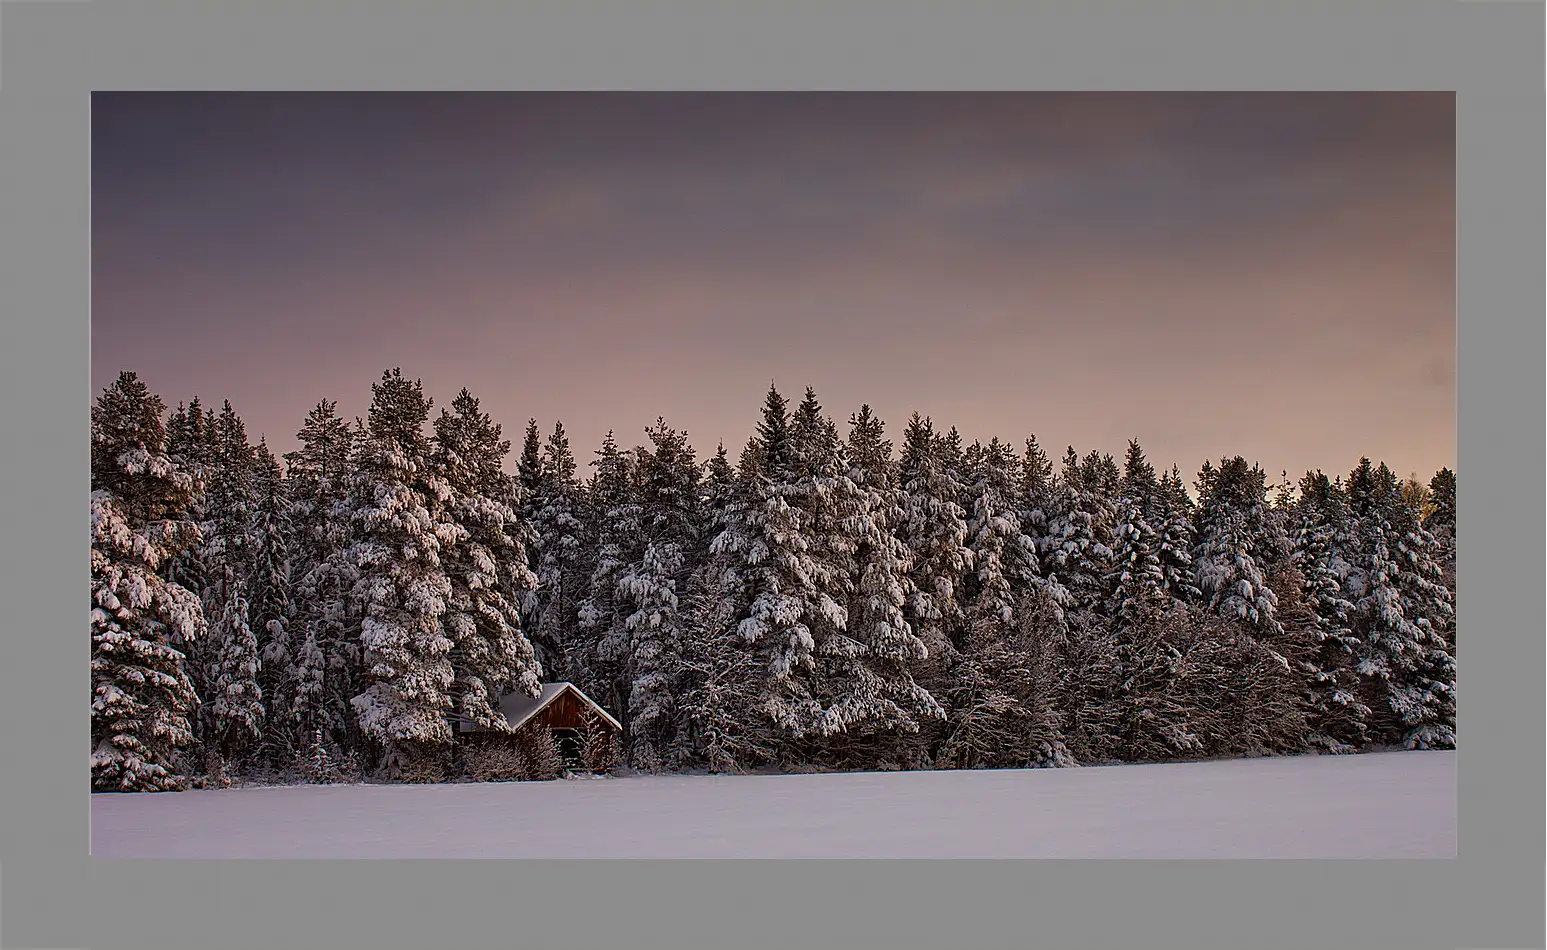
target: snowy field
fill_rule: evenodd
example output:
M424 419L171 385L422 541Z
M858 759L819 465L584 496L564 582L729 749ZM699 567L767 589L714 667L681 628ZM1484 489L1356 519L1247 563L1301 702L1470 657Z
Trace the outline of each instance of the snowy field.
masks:
M1456 761L1454 752L1399 752L1367 755L1281 758L1051 770L908 772L749 776L649 776L529 783L422 786L317 786L196 791L160 794L95 794L91 800L93 854L98 857L233 858L1445 858L1456 854Z

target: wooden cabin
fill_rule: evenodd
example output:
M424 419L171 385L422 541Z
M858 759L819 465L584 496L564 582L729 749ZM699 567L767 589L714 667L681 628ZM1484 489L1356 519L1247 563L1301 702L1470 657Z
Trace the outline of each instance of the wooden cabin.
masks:
M508 694L500 699L498 707L510 725L510 735L515 740L524 729L545 727L551 730L565 768L575 771L583 770L589 730L599 730L607 741L617 743L622 724L571 682L543 684L540 695L534 698L519 694ZM458 734L484 733L489 731L459 720L455 725Z

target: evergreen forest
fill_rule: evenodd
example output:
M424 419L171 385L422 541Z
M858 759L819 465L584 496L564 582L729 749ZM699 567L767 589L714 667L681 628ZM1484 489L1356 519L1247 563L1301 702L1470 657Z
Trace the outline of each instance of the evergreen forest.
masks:
M1137 440L1122 455L1043 448L1034 437L966 443L957 431L916 414L893 431L865 405L840 425L809 388L795 402L771 387L747 444L700 459L685 433L660 420L642 432L577 450L560 424L527 423L518 448L467 389L443 406L396 368L373 384L367 417L347 419L326 399L299 421L296 450L281 455L250 437L231 403L167 405L131 372L97 395L91 411L91 785L99 791L160 791L252 781L451 781L475 777L454 723L505 730L498 698L571 681L622 723L617 765L642 772L1010 768L1455 746L1455 473L1445 468L1423 482L1363 457L1344 473L1270 476L1242 456L1205 461L1193 475L1151 461Z

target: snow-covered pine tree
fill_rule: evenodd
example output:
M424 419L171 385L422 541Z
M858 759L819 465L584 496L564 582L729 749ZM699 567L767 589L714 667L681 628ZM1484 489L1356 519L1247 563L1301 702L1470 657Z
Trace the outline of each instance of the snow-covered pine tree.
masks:
M970 458L962 436L954 424L939 439L936 456L939 463L958 486L972 485L969 473L978 460ZM966 492L962 492L955 500L959 505Z
M357 433L336 412L336 402L324 399L311 409L297 435L299 448L285 455L286 469L285 487L293 527L292 544L294 676L285 712L293 734L306 740L308 749L321 728L323 746L339 756L359 751L360 735L350 701L359 691L360 657L357 613L349 596L358 574L347 555L350 538L349 480L352 473Z
M1308 741L1311 746L1334 752L1353 752L1366 742L1370 708L1362 701L1359 676L1360 644L1352 629L1354 606L1343 590L1357 557L1354 521L1341 483L1318 471L1308 472L1299 482L1293 562L1303 579L1305 602L1316 615L1317 650L1306 661L1309 694Z
M1390 556L1384 518L1385 506L1378 497L1381 487L1369 458L1362 458L1347 480L1348 505L1355 520L1355 567L1344 581L1345 596L1353 603L1349 618L1359 644L1361 693L1370 708L1370 739L1383 745L1394 741L1401 727L1400 714L1393 711L1393 706L1404 707L1405 692L1399 679L1404 656L1417 653L1416 631L1401 613L1401 603L1393 577L1396 567ZM1398 692L1396 704L1387 699L1390 692Z
M576 637L578 608L588 588L590 569L585 563L587 548L583 489L577 478L577 467L562 421L557 423L543 446L541 476L529 504L535 541L537 586L524 610L530 618L526 628L540 666L550 680L590 682L583 651Z
M502 465L511 445L501 438L501 427L480 409L479 402L465 387L435 420L431 466L450 491L444 507L446 520L458 528L450 545L442 545L441 564L452 590L441 622L452 643L449 655L454 678L452 693L456 715L482 729L506 731L508 722L498 708L500 696L509 692L535 697L541 692L541 670L521 625L520 602L537 583L526 562L531 530L519 513L521 484L504 473Z
M259 644L251 628L248 602L238 586L226 599L220 615L210 626L211 640L218 648L212 667L214 675L206 702L210 732L208 740L220 763L239 761L254 751L263 735L265 712L261 690L258 684L259 664Z
M209 516L208 496L215 465L216 444L214 430L217 416L213 410L206 410L196 395L185 408L181 403L169 416L165 428L167 453L173 464L191 478L191 492L184 516L200 528L198 541L185 547L166 561L157 571L163 578L188 590L200 598L208 621L219 615L210 611L206 596L216 575L208 562L211 524ZM212 662L210 658L217 649L207 628L206 635L185 645L183 665L201 703L191 719L194 741L188 755L190 761L199 758L197 750L203 746L208 730L205 720L209 712L202 702L211 691Z
M537 631L540 625L541 583L537 579L542 558L543 539L537 530L538 516L543 503L544 485L547 479L542 457L542 438L537 422L535 418L529 420L524 431L521 450L517 465L517 479L520 489L520 501L517 512L523 522L531 527L526 544L526 562L533 573L534 583L523 595L520 610L525 632L534 649L534 656L547 675L551 668L542 663L544 651L538 640Z
M738 477L745 479L749 479L761 474L765 474L767 469L767 460L765 456L765 447L760 437L754 435L744 446L738 457L736 469Z
M1141 611L1141 604L1152 601L1163 603L1168 598L1166 566L1161 559L1166 540L1162 533L1168 508L1165 490L1137 440L1130 440L1115 503L1116 527L1114 533L1112 566L1107 578L1108 594L1107 613L1121 622L1132 622Z
M336 704L330 702L330 694L337 691L337 677L330 677L329 658L323 642L319 640L319 624L308 624L302 628L294 644L293 659L284 705L280 709L283 720L276 722L272 713L269 720L271 730L281 729L296 737L308 735L303 729L310 727L309 741L297 755L311 756L317 749L352 750L355 746L347 740L353 732L337 721Z
M1135 439L1130 439L1118 488L1118 494L1121 498L1137 502L1146 521L1154 525L1160 512L1159 500L1160 482L1153 467L1148 461L1140 443Z
M1040 571L1035 539L1024 530L1020 505L1021 461L1008 446L993 438L983 450L976 481L969 490L970 502L967 541L972 566L964 580L965 613L969 629L976 630L981 623L1013 624L1015 604L1040 586Z
M688 634L682 644L682 684L678 703L678 730L669 765L677 769L705 767L714 772L735 772L771 754L772 745L765 741L769 723L760 707L766 678L755 653L740 635L737 623L750 609L750 587L744 575L748 512L760 465L747 461L756 437L744 449L742 471L731 468L723 443L707 464L702 484L708 546L704 560L690 576L679 602Z
M735 622L744 607L743 586L734 556L709 553L714 541L734 522L745 503L743 480L731 464L723 441L702 469L699 500L703 526L700 562L684 583L677 607L684 617L676 737L667 762L670 769L709 768L713 771L737 771L741 766L721 751L717 766L712 761L710 745L730 741L728 712L723 701L731 660L740 672L741 724L755 722L756 697L749 690L756 681L754 656L735 632Z
M1449 590L1453 606L1456 598L1456 473L1447 468L1442 468L1430 481L1427 507L1423 516L1423 526L1434 538L1438 546L1436 554L1442 573L1442 581ZM1448 634L1453 653L1455 645L1455 630L1453 625Z
M1297 504L1296 487L1295 482L1289 478L1287 470L1283 470L1277 484L1273 488L1273 495L1272 510L1277 513L1291 514L1296 511ZM1294 519L1286 517L1284 523L1288 524Z
M1060 505L1060 491L1053 464L1042 449L1033 435L1027 439L1021 466L1021 522L1023 531L1032 543L1041 579L1040 584L1051 596L1060 609L1070 609L1074 602L1073 596L1048 569L1044 556L1051 548L1050 539L1051 525Z
M983 479L988 461L989 448L976 439L960 453L960 463L956 468L954 473L965 492L959 503L970 516L973 506L973 488Z
M1253 751L1300 752L1308 747L1336 751L1345 750L1327 742L1327 701L1342 698L1329 695L1328 686L1335 684L1335 678L1322 679L1321 659L1327 644L1327 631L1316 609L1316 592L1292 558L1277 562L1267 573L1267 584L1276 596L1275 613L1282 635L1263 644L1270 652L1287 660L1287 668L1275 662L1267 651L1258 651L1256 670L1248 670L1259 710L1256 718L1277 718L1275 728L1259 730L1253 739L1260 747Z
M1112 455L1093 450L1079 463L1086 489L1094 495L1100 511L1107 516L1104 522L1109 530L1115 522L1114 506L1121 493L1122 473Z
M1427 507L1423 514L1423 525L1438 537L1441 529L1455 530L1457 508L1456 485L1456 473L1448 468L1442 468L1434 475L1429 484L1429 494L1427 500Z
M781 488L782 496L795 514L806 543L807 556L801 594L805 602L805 621L812 644L805 686L810 699L794 705L788 719L795 724L789 731L811 737L866 731L885 702L877 697L881 683L871 680L861 660L869 647L849 637L849 610L861 574L857 558L867 528L864 493L852 480L836 426L826 414L810 386L790 419L789 452L792 476ZM816 718L807 723L799 718L808 712Z
M957 501L964 493L945 461L952 447L948 440L935 435L931 421L914 412L905 431L900 473L902 492L903 518L896 531L908 550L913 566L910 576L914 587L906 615L916 634L923 640L932 660L925 675L927 680L943 677L966 630L961 595L964 579L971 566L971 553L967 546L968 528L966 513Z
M1218 477L1218 473L1210 459L1205 459L1201 466L1195 481L1195 486L1199 493L1200 501L1214 490L1214 485ZM1197 508L1195 504L1193 513L1197 514Z
M792 468L797 480L804 479L812 481L837 469L839 443L836 427L831 424L812 387L807 386L801 402L791 414L789 448ZM811 487L807 492L815 492Z
M811 513L802 509L791 417L785 399L771 385L753 446L744 452L737 501L726 516L727 526L711 544L711 590L738 590L735 630L757 669L756 731L769 755L789 762L803 740L820 734L824 720L818 654L821 637L837 623L836 611L842 609L825 590L828 571L822 560L827 553L807 522Z
M1083 757L1140 761L1198 755L1272 751L1300 738L1299 680L1280 651L1285 632L1278 624L1256 626L1232 613L1225 620L1216 604L1207 612L1188 607L1173 594L1191 587L1180 554L1178 516L1185 511L1179 475L1160 478L1153 505L1168 526L1170 536L1146 530L1143 508L1135 498L1127 498L1119 558L1136 570L1116 571L1114 588L1127 587L1132 597L1113 596L1118 615L1109 619L1079 614L1062 684L1071 745ZM1224 541L1239 542L1231 550L1245 560L1229 560L1230 566L1254 568L1251 552L1272 548L1249 531L1260 523L1249 501L1262 499L1252 492L1251 473L1243 463L1227 465L1224 482L1209 464L1201 478L1207 505L1203 522ZM1100 460L1082 466L1081 483L1112 481L1110 469ZM1244 480L1243 504L1233 505L1231 491ZM1066 461L1066 473L1075 465L1072 451Z
M1083 465L1071 445L1064 458L1063 469L1057 482L1057 498L1040 554L1044 569L1069 593L1072 609L1097 615L1104 605L1106 577L1110 571L1112 552L1110 545L1111 527L1107 511L1108 505L1101 494L1102 484L1087 481L1105 474L1096 455L1093 464Z
M453 644L443 621L453 589L442 561L447 548L462 539L462 531L446 519L451 490L432 470L430 444L423 430L432 405L418 381L405 378L399 369L391 369L374 386L368 421L351 486L352 543L347 554L358 575L350 595L361 618L359 637L364 659L364 690L352 700L361 731L380 749L382 771L389 777L418 774L441 754L451 737L449 720L453 671L449 655Z
M1199 477L1200 500L1197 516L1198 530L1194 558L1195 580L1208 609L1230 620L1242 620L1258 631L1275 631L1274 607L1277 599L1266 583L1265 566L1275 560L1277 554L1265 534L1266 480L1261 469L1238 456L1223 460L1217 471L1207 461Z
M1300 615L1288 626L1278 618L1279 591L1291 589L1297 610L1305 595L1305 578L1292 564L1292 546L1283 512L1268 507L1266 473L1238 456L1221 462L1200 502L1199 584L1210 610L1233 621L1228 631L1226 674L1222 675L1219 711L1231 725L1231 743L1223 747L1232 754L1284 751L1289 732L1298 733L1292 741L1303 741L1308 710L1304 661L1317 652L1323 629Z
M206 590L217 600L225 600L232 589L243 588L251 568L256 539L252 533L256 503L254 484L257 460L254 446L249 442L244 423L226 400L210 431L212 454L205 501L207 522L205 560L212 572Z
M646 430L653 446L639 460L639 522L644 549L638 561L628 566L617 583L621 609L629 611L623 623L630 637L625 667L631 683L627 701L627 756L632 767L655 772L665 767L678 729L676 702L682 690L684 641L689 635L680 602L688 577L705 556L700 550L703 528L699 494L699 468L686 433L673 430L659 417L654 426Z
M737 473L730 463L723 441L717 445L716 453L706 463L700 480L701 490L700 508L705 525L704 550L707 557L708 545L728 523L727 513L731 506L737 487Z
M1448 681L1451 685L1447 715L1454 723L1454 664L1456 656L1457 563L1456 530L1456 473L1443 467L1431 480L1422 519L1423 530L1433 538L1432 557L1439 570L1438 580L1448 593L1448 610L1435 608L1434 613L1441 620L1435 623L1446 643L1446 657L1435 654L1430 657L1438 666L1435 678L1440 681Z
M92 409L91 472L92 788L117 791L176 790L187 786L181 753L193 740L190 721L198 703L179 648L202 638L207 628L197 595L157 574L170 558L198 542L198 528L185 514L192 495L192 480L165 454L164 405L134 373L124 372L101 395Z
M1421 518L1422 514L1428 507L1429 488L1425 483L1419 480L1415 474L1411 474L1408 478L1400 480L1399 484L1398 493L1402 504L1416 513L1415 517Z
M1195 535L1192 517L1192 505L1177 467L1173 466L1172 470L1162 478L1156 498L1157 513L1154 524L1158 534L1157 556L1164 579L1162 589L1172 598L1188 603L1198 601L1202 595L1196 585L1192 555L1195 545Z
M541 451L541 438L536 419L530 419L524 432L522 448L518 461L517 472L524 503L528 503L536 494L543 481L545 473Z
M849 418L850 430L847 441L847 456L851 472L873 492L898 492L899 467L891 440L885 438L886 425L866 403Z
M204 410L200 399L194 396L185 408L181 403L170 415L166 425L166 452L174 464L191 479L191 490L185 517L201 527L206 523L205 493L213 458L212 431L215 417L213 412ZM160 572L164 578L202 597L207 582L203 556L204 541L201 534L200 541L170 558L163 566Z
M680 606L694 635L685 641L683 658L684 684L678 703L679 729L671 763L678 768L703 767L714 773L737 773L771 759L775 746L769 718L763 709L768 679L765 666L739 631L739 620L748 608L738 552L728 550L710 557L690 581L689 589Z
M520 501L517 512L523 522L532 528L528 535L525 554L527 564L533 572L535 581L542 558L542 539L536 528L546 477L542 457L542 438L537 422L535 418L529 420L524 432L521 450L517 464L517 479L520 490ZM535 655L540 665L543 651L536 640L536 631L540 623L540 583L535 582L524 594L519 608L528 640L533 644Z
M1021 494L1023 505L1022 519L1024 531L1037 542L1040 551L1042 538L1047 534L1050 521L1056 505L1057 496L1055 472L1053 465L1033 435L1027 438L1021 469L1022 477Z
M1093 451L1082 462L1082 468L1085 472L1084 480L1089 494L1088 507L1093 516L1093 526L1098 540L1110 549L1114 546L1121 504L1122 473L1112 454Z
M204 414L201 401L196 395L187 405L180 403L168 415L164 426L166 454L181 468L190 469L202 462L206 447L203 434L204 426Z
M1121 623L1134 620L1144 609L1143 604L1154 602L1163 603L1170 598L1166 591L1166 577L1159 555L1162 539L1151 526L1144 513L1144 501L1140 496L1123 498L1120 519L1115 539L1111 570L1107 577L1108 593L1107 615Z
M255 543L249 586L249 622L259 641L259 689L264 698L265 716L262 750L272 763L289 765L305 747L310 735L296 734L292 728L296 680L295 645L291 638L294 617L292 564L290 555L292 527L281 466L262 437L255 451L254 481L254 524L252 533Z
M212 759L210 768L221 769L221 763L244 758L255 749L262 735L264 715L263 696L258 682L259 644L249 619L248 589L260 540L256 537L255 450L248 440L244 423L226 400L209 433L212 450L205 499L205 544L202 553L206 584L203 595L205 613L211 620L209 637L191 654L195 660L194 684L205 700L196 730Z
M1417 490L1390 493L1391 507L1386 519L1391 538L1391 551L1400 568L1397 578L1404 613L1419 631L1420 651L1413 683L1423 696L1424 708L1416 723L1402 739L1408 748L1452 748L1455 743L1455 664L1453 646L1454 602L1440 563L1441 545L1422 523L1422 507L1426 502L1427 491L1413 480L1407 484ZM1379 472L1389 479L1389 470L1382 466Z
M1115 524L1100 611L1085 610L1080 613L1079 633L1064 671L1064 685L1072 711L1070 725L1077 749L1096 758L1140 759L1158 754L1181 755L1197 749L1182 711L1176 704L1173 672L1179 653L1165 635L1178 626L1161 556L1164 539L1149 519L1164 517L1165 494L1137 440L1130 440L1123 472L1115 476L1108 457L1092 452L1075 472L1073 449L1066 457L1065 482L1080 484L1079 509L1089 509L1092 523L1111 516Z
M1054 589L1040 577L1035 539L1023 529L1023 506L1035 494L1037 507L1047 502L1046 461L1032 440L1024 462L995 438L983 451L977 466L977 479L969 491L968 548L972 565L964 580L966 634L952 664L951 675L939 686L950 709L948 722L934 753L939 764L954 767L991 767L1072 764L1063 751L1052 707L1054 663L1066 630L1060 601L1068 595L1060 588ZM1028 480L1022 468L1025 463L1037 467Z
M1364 458L1348 479L1349 504L1357 519L1361 569L1351 574L1345 589L1354 603L1354 629L1361 643L1360 671L1369 695L1376 741L1405 744L1410 747L1448 747L1454 745L1454 663L1442 635L1435 633L1433 622L1420 614L1426 596L1415 594L1415 589L1444 591L1408 556L1414 552L1403 544L1412 514L1403 510L1396 480L1384 463L1377 468Z
M743 580L749 591L746 610L736 629L759 657L763 671L760 708L778 734L804 736L820 721L820 707L811 696L809 677L814 668L815 635L810 627L815 613L810 604L817 571L812 559L811 542L800 511L789 503L788 496L796 479L787 403L772 385L766 398L755 444L742 454L748 473L749 501L710 550L744 555Z
M625 623L631 611L619 598L619 583L630 564L642 555L636 464L633 452L619 450L613 433L609 431L592 464L595 470L587 490L587 533L593 546L588 559L591 565L588 587L578 610L578 625L583 636L577 659L583 672L582 689L627 725L627 700L631 687L626 671L630 634Z
M834 588L847 594L844 630L832 634L823 650L827 693L824 729L830 737L825 744L829 760L875 767L881 759L913 761L921 758L920 730L924 724L943 719L944 711L937 699L914 678L914 672L929 652L905 616L911 590L909 550L896 533L905 515L890 441L884 438L884 424L866 404L851 419L847 444L836 448L835 463L844 470L828 472L827 481L832 533L844 540L830 545L834 570L849 572L848 583Z
M1297 526L1293 513L1294 507L1293 486L1287 488L1282 481L1275 489L1277 500L1268 501L1265 487L1262 500L1258 507L1258 517L1255 542L1258 559L1268 573L1272 573L1280 567L1292 561Z

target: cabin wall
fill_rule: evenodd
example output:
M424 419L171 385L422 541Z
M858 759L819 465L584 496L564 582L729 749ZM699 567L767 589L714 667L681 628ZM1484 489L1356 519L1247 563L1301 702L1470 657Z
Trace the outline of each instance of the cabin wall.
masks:
M534 717L534 721L552 728L585 729L584 716L589 707L578 697L571 693L566 692L554 700ZM608 731L613 731L611 724L597 716L601 728Z

